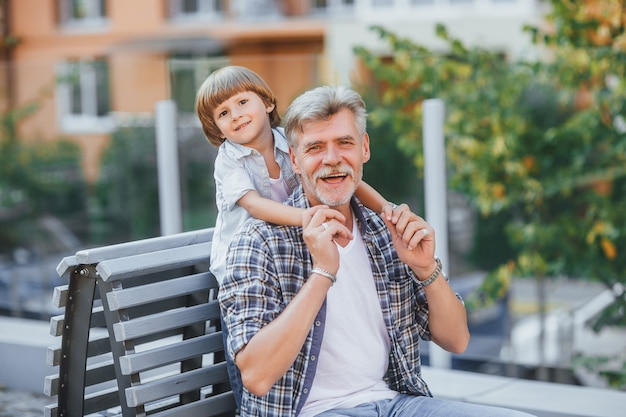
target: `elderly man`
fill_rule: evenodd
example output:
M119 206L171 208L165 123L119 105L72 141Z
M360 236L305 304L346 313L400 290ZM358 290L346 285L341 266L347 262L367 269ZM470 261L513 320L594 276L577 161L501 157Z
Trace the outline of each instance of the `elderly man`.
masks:
M431 340L448 351L459 353L465 350L469 340L465 309L462 302L450 287L435 256L435 233L428 223L404 205L394 208L392 216L384 218L366 208L353 195L361 180L363 167L370 157L369 138L366 132L366 110L362 98L352 90L342 87L319 87L303 94L290 105L284 119L292 164L302 183L285 203L308 209L303 216L303 227L281 226L253 219L245 224L230 245L226 276L219 297L229 335L227 348L234 357L245 385L240 414L247 416L481 416L524 416L519 412L434 399L421 376L419 339Z

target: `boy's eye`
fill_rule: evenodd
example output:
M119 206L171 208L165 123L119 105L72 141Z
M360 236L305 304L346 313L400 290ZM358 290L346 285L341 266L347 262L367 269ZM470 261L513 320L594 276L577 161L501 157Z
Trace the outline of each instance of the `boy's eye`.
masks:
M246 104L248 101L248 99L242 99L240 102L241 105Z
M225 110L221 112L220 112L218 116L218 117L222 117L227 115L228 112Z

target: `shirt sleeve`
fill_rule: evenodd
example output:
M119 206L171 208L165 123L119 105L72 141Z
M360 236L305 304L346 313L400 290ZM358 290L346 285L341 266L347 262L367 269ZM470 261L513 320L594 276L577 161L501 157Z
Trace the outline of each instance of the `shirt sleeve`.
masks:
M249 223L234 236L229 248L227 263L229 267L219 295L220 303L223 312L224 320L229 332L228 347L230 354L234 355L249 342L252 337L262 328L277 317L284 307L279 284L267 246L259 236L257 229Z
M231 157L221 149L215 161L214 172L214 176L216 187L216 203L219 209L224 211L231 210L237 204L238 200L250 190L255 190L255 185L248 171L245 167L242 159L236 159Z

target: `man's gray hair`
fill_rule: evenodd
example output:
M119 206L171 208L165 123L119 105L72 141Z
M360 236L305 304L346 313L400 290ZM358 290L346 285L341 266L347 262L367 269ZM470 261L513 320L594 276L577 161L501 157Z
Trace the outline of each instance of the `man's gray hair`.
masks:
M334 115L344 109L348 109L354 114L357 127L361 140L366 132L366 122L367 114L365 104L361 96L353 90L343 86L321 86L305 92L296 98L289 106L283 118L285 131L290 147L295 148L297 145L298 134L303 132L303 125L309 122L314 122L328 120Z

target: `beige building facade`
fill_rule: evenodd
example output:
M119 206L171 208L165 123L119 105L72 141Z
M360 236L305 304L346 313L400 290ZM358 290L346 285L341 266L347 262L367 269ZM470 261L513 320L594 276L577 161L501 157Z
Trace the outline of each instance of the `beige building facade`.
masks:
M68 138L80 144L84 156L83 167L89 181L97 179L100 155L115 127L132 119L151 116L158 101L172 99L178 103L181 116L193 121L193 96L200 83L213 69L227 64L244 65L258 72L272 87L280 103L288 103L297 93L318 83L319 65L323 48L324 26L320 19L287 18L286 13L302 12L296 5L302 2L186 0L5 0L4 16L10 36L18 40L14 47L8 48L3 70L3 102L16 108L35 101L40 105L39 111L20 123L20 136L27 140L53 140L60 137Z
M280 113L299 92L321 83L349 84L360 69L352 51L355 45L368 47L382 55L389 53L368 28L372 25L382 25L431 48L437 48L441 45L434 35L435 23L445 23L453 36L511 55L525 54L532 50L521 29L524 24L538 22L544 11L539 0L0 0L0 46L0 108L17 108L33 101L40 103L40 110L20 124L20 135L26 140L51 140L64 136L80 144L84 155L83 166L87 179L93 182L98 176L99 158L113 131L122 124L153 117L156 102L173 99L178 105L180 119L194 124L193 97L200 84L212 70L228 64L248 66L259 73L269 84L278 98Z

